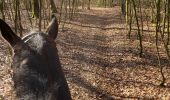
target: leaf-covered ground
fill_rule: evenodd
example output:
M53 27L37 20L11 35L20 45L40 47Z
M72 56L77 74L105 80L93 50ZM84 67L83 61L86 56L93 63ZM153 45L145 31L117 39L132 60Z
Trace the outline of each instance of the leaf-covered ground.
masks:
M72 96L73 100L107 100L122 99L126 100L149 99L157 99L170 100L170 71L169 64L165 56L163 49L161 47L161 65L164 66L164 73L166 77L166 86L164 87L159 86L162 78L160 73L160 69L158 65L156 49L155 48L153 27L147 28L145 23L145 30L143 36L144 53L142 57L138 57L139 49L139 42L136 37L136 30L133 30L131 36L131 40L128 39L127 34L127 28L123 16L121 16L119 7L114 7L113 9L109 8L94 8L91 10L79 11L75 17L72 21L66 22L64 30L59 32L58 40L56 40L61 62L67 79ZM9 54L9 49L6 43L0 39L0 97L9 100L12 98L14 92L12 90L11 71L9 66L11 61L11 58Z

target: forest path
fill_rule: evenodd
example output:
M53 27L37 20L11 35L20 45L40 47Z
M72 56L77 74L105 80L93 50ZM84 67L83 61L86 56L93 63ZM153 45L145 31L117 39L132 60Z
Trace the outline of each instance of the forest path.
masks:
M135 34L131 41L127 37L127 32L125 22L123 18L120 13L121 12L120 7L114 7L113 9L109 8L92 8L92 10L79 11L73 20L66 24L66 28L59 34L58 42L58 46L60 53L60 59L65 71L73 99L76 100L102 100L125 99L154 99L160 99L164 98L169 99L170 88L163 88L159 87L159 85L161 78L157 64L156 60L157 58L156 53L152 52L156 49L149 49L142 58L138 57L138 41L135 37ZM144 46L146 44L145 48L147 48L149 42L148 40L143 42ZM166 68L167 72L170 71L170 69Z

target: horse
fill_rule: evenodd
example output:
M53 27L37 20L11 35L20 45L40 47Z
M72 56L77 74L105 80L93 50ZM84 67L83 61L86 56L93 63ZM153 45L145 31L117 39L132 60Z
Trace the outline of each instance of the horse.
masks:
M55 40L57 38L58 32L58 22L56 17L53 17L46 31L47 32L37 32L39 31L31 32L22 38L21 38L14 33L8 24L1 19L0 20L0 28L2 36L11 46L14 52L13 59L11 66L13 73L12 79L14 83L14 89L16 93L16 96L17 100L72 100L71 96L67 82L59 60L58 49L57 51Z

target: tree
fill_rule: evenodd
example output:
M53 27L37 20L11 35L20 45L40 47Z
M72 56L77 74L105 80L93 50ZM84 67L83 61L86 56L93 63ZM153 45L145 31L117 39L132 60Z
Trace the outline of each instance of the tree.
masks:
M14 2L15 6L14 4L15 16L15 20L14 21L15 27L15 31L17 34L19 29L19 36L22 37L23 36L22 32L23 28L21 23L21 19L20 8L20 1L18 0L14 0L15 4Z
M3 10L4 8L4 0L1 0L0 3L0 11L2 15L2 19L5 20L5 15Z
M126 15L126 9L125 11L126 6L125 8L126 2L126 0L121 0L121 10L123 15Z
M40 9L39 0L32 0L32 17L35 18L39 18L39 13Z
M91 0L88 0L88 8L86 9L90 10Z
M137 34L139 39L139 43L140 49L139 56L142 57L143 49L142 40L142 36L140 31L140 27L138 17L137 15L136 4L134 0L132 0L132 2L134 9L136 22L137 23L138 33Z
M57 9L55 4L54 1L55 0L50 0L50 2L52 13L57 13Z

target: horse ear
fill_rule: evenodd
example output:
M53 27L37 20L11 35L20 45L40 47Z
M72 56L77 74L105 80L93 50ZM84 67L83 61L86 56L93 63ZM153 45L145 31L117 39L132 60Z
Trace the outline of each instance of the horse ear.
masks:
M52 20L49 25L46 32L51 38L56 39L56 38L58 34L58 22L56 17L54 16L52 16Z
M11 46L13 46L22 39L16 35L12 30L8 24L6 23L1 19L0 20L0 27L1 33L3 37L3 38L9 42Z

